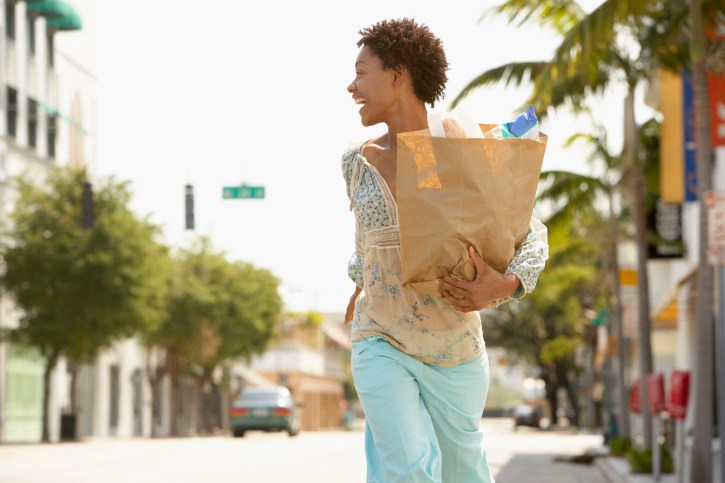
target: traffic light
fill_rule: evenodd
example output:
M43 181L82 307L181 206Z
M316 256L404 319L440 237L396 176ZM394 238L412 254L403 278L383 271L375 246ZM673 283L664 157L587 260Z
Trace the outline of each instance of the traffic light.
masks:
M90 182L87 181L83 183L82 200L82 226L87 229L92 229L94 225L94 199L92 186Z
M194 201L193 186L188 183L185 187L185 230L194 230L195 226L194 217Z

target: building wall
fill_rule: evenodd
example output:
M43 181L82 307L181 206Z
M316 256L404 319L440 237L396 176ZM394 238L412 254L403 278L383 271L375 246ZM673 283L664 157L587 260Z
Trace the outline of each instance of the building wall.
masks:
M95 169L95 124L96 80L92 74L94 41L92 34L93 0L68 0L84 21L84 28L78 31L54 33L52 55L47 42L45 17L39 16L29 20L25 1L12 2L15 33L13 40L7 37L6 30L8 23L5 14L9 0L0 0L0 217L6 220L13 207L16 195L7 181L22 173L29 172L38 183L43 183L47 168L54 165L74 164L87 166L92 180ZM7 379L17 377L19 371L27 374L40 372L42 385L43 359L8 350L7 343L0 340L0 412L0 441L15 439L14 434L9 433L6 424L15 425L15 420L7 421L6 403L13 405L23 397L14 394L15 390L7 385ZM60 420L62 412L69 407L69 378L65 361L60 360L51 377L49 424L51 440L60 438ZM6 296L0 296L0 328L12 328L16 326L20 314ZM16 134L11 137L7 120L8 108L8 86L17 92ZM31 145L28 123L31 105L29 98L37 101L35 146ZM49 119L57 113L56 149L52 151L48 142ZM81 434L92 433L94 418L85 417L80 423ZM88 388L88 370L81 372L80 387ZM35 53L30 51L29 34L34 37ZM40 417L36 411L35 424L41 425ZM93 406L91 399L81 402L87 406Z

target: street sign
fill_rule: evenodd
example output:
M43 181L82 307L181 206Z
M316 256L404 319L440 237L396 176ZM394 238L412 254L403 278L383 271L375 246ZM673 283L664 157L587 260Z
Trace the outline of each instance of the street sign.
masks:
M708 260L711 265L720 265L725 264L725 190L712 190L705 192L704 197L707 205L708 221L708 243L707 252Z
M240 186L235 186L223 187L223 199L265 199L265 186L254 186L242 185Z

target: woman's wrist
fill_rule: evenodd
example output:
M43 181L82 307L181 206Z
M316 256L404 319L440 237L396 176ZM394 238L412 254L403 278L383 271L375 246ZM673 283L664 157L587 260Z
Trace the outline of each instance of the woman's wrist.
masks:
M507 273L505 276L507 284L506 282L505 287L506 285L505 293L505 297L511 297L521 285L520 279L513 273Z

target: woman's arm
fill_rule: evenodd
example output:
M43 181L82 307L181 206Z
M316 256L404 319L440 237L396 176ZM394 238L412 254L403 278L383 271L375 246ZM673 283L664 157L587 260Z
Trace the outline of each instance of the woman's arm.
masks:
M353 295L351 296L346 310L344 322L347 326L352 320L354 315L354 311L356 300L358 296L361 292L362 288L356 285Z
M517 250L505 273L501 274L489 266L475 251L473 247L469 247L469 253L476 267L476 278L470 282L454 280L448 273L437 281L444 299L453 309L465 312L476 311L488 306L495 302L502 303L511 298L519 299L533 290L548 257L547 229L534 213L531 221L529 231L523 243Z

